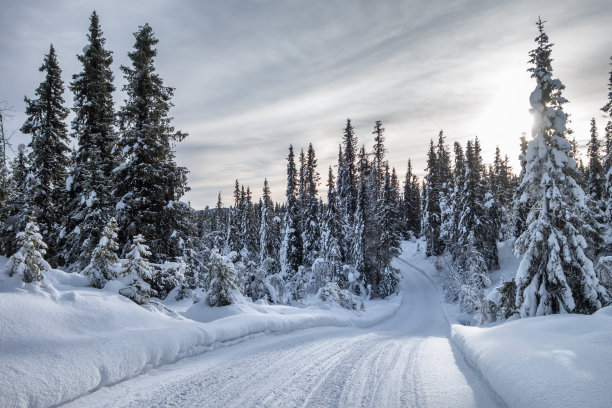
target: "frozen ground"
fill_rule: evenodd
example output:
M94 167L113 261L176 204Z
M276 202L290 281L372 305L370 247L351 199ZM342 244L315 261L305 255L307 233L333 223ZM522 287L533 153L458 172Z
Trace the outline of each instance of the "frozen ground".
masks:
M486 328L465 327L458 324L453 306L441 304L431 259L426 259L415 243L405 243L403 255L395 262L404 275L400 295L384 301L368 302L365 312L351 312L319 302L307 307L274 306L243 301L227 308L211 308L183 301L167 303L178 314L154 308L144 309L115 294L117 287L102 291L86 287L84 277L52 271L41 286L23 285L16 279L0 278L0 406L47 406L65 403L70 407L147 407L151 406L208 407L376 406L489 407L499 406L526 407L595 407L612 406L612 308L607 308L592 316L555 316L520 320ZM511 273L515 259L502 247L502 270L496 274L501 278Z

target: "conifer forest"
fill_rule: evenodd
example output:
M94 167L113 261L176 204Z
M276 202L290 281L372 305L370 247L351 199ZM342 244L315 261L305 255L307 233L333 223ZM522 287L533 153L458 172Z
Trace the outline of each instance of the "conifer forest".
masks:
M88 31L79 34L84 47L76 57L80 68L65 84L63 51L51 44L37 66L37 87L23 90L26 122L14 125L14 101L0 105L0 324L0 406L101 406L424 406L600 407L611 406L612 296L612 47L597 63L610 63L608 77L584 77L604 94L584 136L576 132L557 54L563 38L549 38L546 14L531 16L531 31L519 34L531 41L531 49L523 49L523 76L530 79L531 93L524 94L533 125L515 138L519 160L489 137L459 139L445 131L445 118L431 117L442 131L414 136L417 146L397 163L391 119L357 127L350 111L337 119L337 133L325 135L326 145L307 139L283 145L284 157L267 157L283 163L285 174L270 174L257 185L246 185L233 173L224 182L234 190L202 208L186 199L195 170L183 166L176 153L182 143L201 136L173 117L176 79L158 68L158 50L163 53L164 41L147 22L135 28L127 57L108 47L103 14L90 10ZM337 160L323 165L318 151L337 150ZM11 126L29 142L11 146ZM513 120L500 111L498 127ZM282 192L270 181L284 177ZM119 60L121 77L114 75Z

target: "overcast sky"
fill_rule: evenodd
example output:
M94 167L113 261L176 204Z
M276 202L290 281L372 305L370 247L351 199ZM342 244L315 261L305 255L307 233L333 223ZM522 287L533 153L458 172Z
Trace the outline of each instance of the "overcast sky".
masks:
M371 133L375 120L383 120L389 161L403 177L409 157L422 177L428 141L443 128L449 143L480 137L485 162L490 162L497 144L516 166L521 132L530 132L529 95L535 84L527 72L528 51L533 48L538 14L547 21L546 30L553 44L554 72L566 86L567 108L577 140L587 141L590 117L596 117L603 135L604 117L599 109L605 104L612 51L612 9L608 0L578 1L435 1L279 1L271 0L243 1L3 1L0 16L0 101L14 108L14 116L5 126L5 131L15 131L14 144L29 142L18 130L25 119L23 95L32 97L43 76L37 71L52 42L56 48L65 83L81 69L76 57L85 45L91 10L97 10L108 47L114 54L115 85L119 90L125 83L118 66L128 64L127 54L134 44L133 31L148 21L159 40L156 66L166 85L176 87L173 112L175 127L191 134L177 148L177 162L190 170L189 181L192 190L186 197L196 209L215 204L217 192L222 191L225 204L230 204L234 180L251 187L257 200L265 176L270 181L275 200L283 200L287 149L290 142L298 149L312 142L319 158L319 170L325 182L328 166L336 163L337 148L347 116L352 119L360 142L371 148L373 141ZM119 91L116 95L117 109L124 99ZM72 106L72 95L66 91L67 106Z

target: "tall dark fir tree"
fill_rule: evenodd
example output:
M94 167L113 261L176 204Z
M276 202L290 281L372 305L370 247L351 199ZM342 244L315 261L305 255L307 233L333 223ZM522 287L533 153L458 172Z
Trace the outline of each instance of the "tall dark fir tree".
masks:
M31 212L35 218L44 240L50 246L47 253L49 258L53 259L57 251L57 239L59 231L59 222L64 214L65 190L67 173L70 161L69 154L69 139L65 122L69 112L64 106L64 84L61 78L61 72L54 47L50 45L49 53L44 57L43 65L38 69L45 74L45 78L35 91L36 99L25 98L27 119L21 129L23 133L31 135L31 152L29 158L32 176L30 180L31 186L29 199Z
M67 185L67 210L68 214L63 223L61 237L61 262L65 265L71 265L79 269L87 265L104 227L114 212L114 198L112 194L113 169L118 165L117 156L112 152L118 139L114 126L115 118L112 93L115 89L111 67L112 61L112 53L105 49L105 42L96 11L91 14L87 44L78 58L82 65L82 71L74 76L70 88L74 94L74 109L75 117L72 122L73 135L77 141L77 147L73 157L73 162L70 172L70 181Z
M172 118L168 116L172 104L173 88L164 86L162 79L155 71L154 62L157 51L154 47L158 42L150 26L146 23L135 34L134 50L128 54L133 65L120 67L127 82L123 89L128 98L118 114L121 134L117 152L121 152L123 163L115 170L116 178L117 219L119 226L119 240L124 254L129 251L130 237L141 234L148 240L154 261L172 260L182 254L181 244L190 234L187 220L190 209L178 201L187 190L187 169L176 165L174 146L188 135L172 127Z

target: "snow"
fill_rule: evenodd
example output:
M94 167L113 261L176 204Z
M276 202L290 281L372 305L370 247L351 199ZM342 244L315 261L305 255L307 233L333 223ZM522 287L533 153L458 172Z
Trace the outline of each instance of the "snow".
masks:
M609 407L612 401L612 380L609 373L612 363L612 305L590 315L558 315L523 319L488 328L468 327L455 324L452 328L453 339L473 366L479 370L493 388L510 407L591 407Z
M501 405L497 397L468 364L450 340L449 326L440 307L438 292L428 276L410 266L411 258L394 262L404 272L404 279L400 284L403 297L392 297L391 303L400 300L399 310L389 318L371 327L320 327L275 335L250 336L246 341L198 355L148 372L131 380L104 388L69 403L67 407L193 406L220 407L264 406L269 407L345 407L372 406L381 407L422 406L495 407ZM191 312L199 311L202 319L223 322L226 318L224 308L195 307ZM281 319L286 323L297 309L284 306L277 310L290 312ZM388 300L374 303L387 309ZM239 304L228 308L240 309L246 306ZM331 308L337 313L353 313ZM266 307L263 302L253 307Z
M385 300L365 301L366 311L350 311L310 296L303 306L272 305L239 297L233 305L213 308L202 302L166 300L142 308L116 292L125 284L112 280L101 290L90 288L88 277L54 270L43 271L44 281L27 285L17 276L0 275L0 407L47 406L69 402L68 406L243 406L247 405L276 406L414 406L605 407L612 401L612 306L591 315L559 315L527 318L486 327L464 326L456 305L441 304L432 258L425 257L421 240L403 243L403 254L393 263L404 275L399 294ZM510 240L498 245L501 269L489 275L494 284L512 279L519 264ZM494 298L496 293L490 288L487 296ZM7 259L0 257L0 269Z
M45 279L38 284L25 284L16 276L0 275L0 407L39 407L60 404L100 388L134 377L150 370L257 334L270 333L284 333L294 330L324 326L342 326L367 327L379 322L394 314L401 303L401 295L388 300L366 302L366 311L350 311L316 300L312 305L301 307L270 305L239 299L237 304L222 308L212 308L202 303L192 304L189 300L168 304L184 313L176 313L161 305L141 307L116 292L125 285L117 281L108 282L103 290L90 288L88 277L52 270L43 272Z
M451 324L452 339L462 352L470 364L477 369L509 407L608 407L612 401L612 380L609 375L612 364L612 306L602 309L593 315L555 315L520 319L488 327L465 326L459 322L469 320L459 314L455 305L445 305L446 314ZM497 295L494 288L502 282L513 279L520 264L520 258L513 255L512 249L513 239L498 244L501 269L490 275L493 284L487 297L491 298Z

